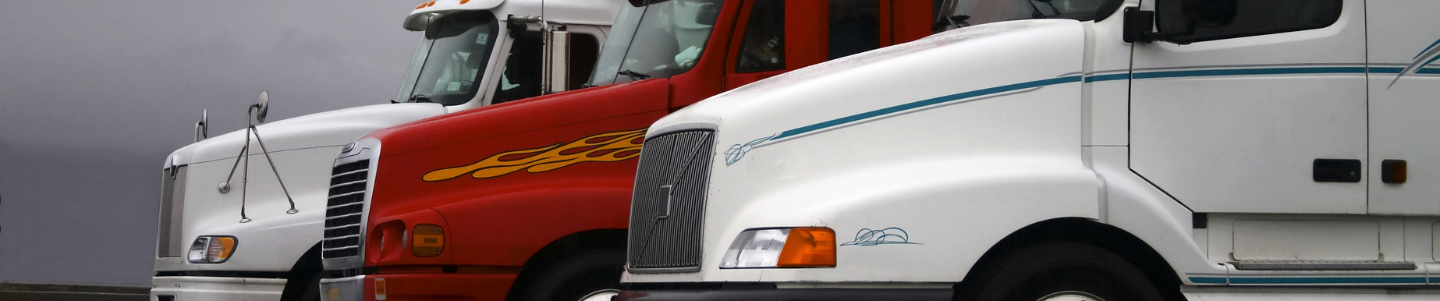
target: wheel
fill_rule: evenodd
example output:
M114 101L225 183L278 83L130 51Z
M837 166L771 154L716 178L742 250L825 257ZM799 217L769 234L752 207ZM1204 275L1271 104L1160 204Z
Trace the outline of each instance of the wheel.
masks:
M603 250L601 251L590 251L566 258L553 265L549 266L534 279L535 283L527 286L528 290L519 300L534 301L607 301L619 293L619 283L625 259L624 250Z
M1008 300L1067 301L1075 300L1108 301L1158 301L1165 300L1161 291L1146 276L1143 272L1124 259L1104 249L1092 245L1076 242L1055 241L1038 243L1023 247L983 267L978 274L966 277L977 281L967 284L964 291L956 294L957 300L996 301Z

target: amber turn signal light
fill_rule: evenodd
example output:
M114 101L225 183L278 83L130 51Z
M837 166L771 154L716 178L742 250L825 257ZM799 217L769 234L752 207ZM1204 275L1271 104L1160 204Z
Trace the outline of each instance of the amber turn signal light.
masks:
M443 249L445 240L443 230L440 226L431 224L420 224L415 226L412 232L410 241L412 248L412 253L418 257L429 257L438 256Z
M1407 179L1407 164L1405 160L1394 160L1388 159L1382 161L1381 167L1382 167L1381 177L1383 183L1394 184L1398 184L1405 183Z
M816 227L792 228L777 261L776 267L836 267L836 249L835 234L832 229Z

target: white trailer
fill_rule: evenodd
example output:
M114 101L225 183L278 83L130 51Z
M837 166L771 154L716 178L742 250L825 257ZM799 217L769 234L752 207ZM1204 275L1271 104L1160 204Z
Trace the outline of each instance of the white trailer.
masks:
M425 33L400 92L393 104L382 104L318 113L281 121L206 139L204 119L197 126L197 142L173 152L165 161L156 258L151 300L317 300L322 268L322 239L333 160L351 142L368 132L434 116L579 87L591 69L620 5L620 1L554 0L539 0L439 0L422 3L405 19L404 28ZM262 122L265 109L263 102L254 106Z
M742 87L683 109L655 123L648 132L634 192L625 291L618 300L858 299L998 300L1440 300L1440 150L1440 101L1440 17L1440 2L1416 0L968 0L946 8L956 29L914 42L821 64Z

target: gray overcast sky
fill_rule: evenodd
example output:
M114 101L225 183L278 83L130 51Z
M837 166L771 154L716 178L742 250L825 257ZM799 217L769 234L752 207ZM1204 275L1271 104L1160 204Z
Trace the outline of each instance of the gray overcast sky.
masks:
M270 121L345 107L388 102L395 94L421 35L400 28L401 20L421 1L289 1L267 0L227 1L68 1L0 0L0 282L148 284L152 275L161 164L169 152L191 142L192 128L202 109L209 109L212 136L239 129L244 123L244 110L264 88L271 92Z

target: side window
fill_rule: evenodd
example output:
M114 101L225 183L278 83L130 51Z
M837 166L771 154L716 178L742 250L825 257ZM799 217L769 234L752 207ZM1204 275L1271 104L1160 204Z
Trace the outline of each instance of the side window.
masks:
M1184 29L1187 23L1194 22L1194 33L1186 39L1192 41L1203 41L1313 29L1326 27L1338 20L1342 7L1342 0L1273 0L1261 1L1247 0L1217 1L1164 0L1156 2L1157 24L1161 31L1171 31ZM1173 18L1167 19L1162 16L1185 16L1180 20ZM1195 15L1203 15L1207 18L1192 18Z
M784 56L784 0L761 0L754 4L745 31L736 68L736 72L753 72L779 70L785 69Z
M568 78L566 82L566 90L573 90L582 88L591 74L598 60L600 46L597 38L589 34L570 33L569 37L568 62Z
M1123 0L965 0L943 1L937 0L931 4L938 14L934 28L935 32L989 23L1017 20L1054 18L1059 19L1071 19L1084 21L1096 20L1114 13Z
M500 82L491 103L497 104L520 99L539 96L542 91L541 87L543 48L540 35L520 35L515 40L509 51L505 65L501 73Z
M879 48L879 0L830 0L829 5L829 41L828 45L829 52L828 59L834 59Z

